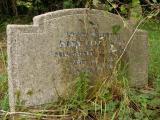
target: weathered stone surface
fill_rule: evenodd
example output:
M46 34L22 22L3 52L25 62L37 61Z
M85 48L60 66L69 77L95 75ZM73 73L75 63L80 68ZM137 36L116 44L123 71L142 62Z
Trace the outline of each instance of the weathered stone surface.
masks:
M129 63L128 67L128 71L129 75L128 75L130 79L130 86L143 87L148 84L148 48L147 33L143 31L139 30L138 30L131 41L129 46L128 55L129 58L128 65Z
M119 16L100 10L78 9L69 9L67 10L62 10L48 13L34 17L33 21L33 25L8 25L7 28L8 65L9 83L9 97L11 110L14 112L17 101L26 106L33 106L47 103L52 101L56 101L59 95L65 95L68 85L73 79L75 79L80 72L86 71L90 73L93 80L101 74L110 74L119 55L123 50L133 31L123 27L123 22ZM128 67L130 82L131 86L144 86L147 82L147 61L148 57L147 50L147 36L145 32L137 31L129 47L126 51Z

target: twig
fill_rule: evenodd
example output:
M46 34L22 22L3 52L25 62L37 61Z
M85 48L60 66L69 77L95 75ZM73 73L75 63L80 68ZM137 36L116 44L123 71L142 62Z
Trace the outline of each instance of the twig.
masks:
M2 110L0 110L1 113L2 111L2 114L6 115L4 116L4 120L9 116L21 115L30 116L38 116L45 117L58 118L65 117L69 117L69 115L51 115L43 114L39 114L27 112L9 112Z
M126 51L130 43L138 29L141 24L147 19L148 19L148 16L146 17L140 21L133 32L125 46L122 53L119 57L115 64L114 69L113 67L112 75L106 79L104 81L100 87L98 91L98 93L99 93L103 86L104 84L105 86L106 81L110 80L109 81L112 79L109 79L113 77L113 74L114 76L117 68L117 66L118 64L122 58ZM153 10L151 13L154 12Z
M124 26L126 25L125 21L118 11L109 0L106 1L114 8L114 9L117 13L119 17L120 17L123 22Z
M129 39L126 45L125 44L125 48L124 48L122 53L116 62L114 69L114 73L116 69L118 64L122 58L126 51L129 45L135 34L138 30L139 26L149 17L146 17L140 21L136 27L133 33Z
M38 113L45 113L43 112L47 113L45 112L50 113L61 112L59 110L30 110L31 112Z

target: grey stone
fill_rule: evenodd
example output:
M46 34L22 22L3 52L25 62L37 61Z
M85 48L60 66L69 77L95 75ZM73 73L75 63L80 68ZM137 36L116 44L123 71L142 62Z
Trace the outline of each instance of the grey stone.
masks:
M101 10L79 9L68 9L54 12L50 12L45 14L34 17L33 21L33 25L8 25L7 28L8 72L9 78L9 99L11 111L14 111L17 103L17 101L26 106L35 106L55 101L57 100L59 96L65 96L69 85L78 75L81 72L87 71L91 76L93 81L102 74L106 74L110 75L115 65L115 63L119 56L122 52L133 31L127 28L125 28L122 19L118 16ZM143 86L147 84L147 64L148 60L147 43L147 34L142 31L137 31L134 36L125 52L126 58L126 65L128 62L128 71L131 86Z

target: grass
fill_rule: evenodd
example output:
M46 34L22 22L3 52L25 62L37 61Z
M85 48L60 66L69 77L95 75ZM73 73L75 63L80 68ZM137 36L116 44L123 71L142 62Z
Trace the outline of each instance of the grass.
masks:
M72 118L76 119L107 120L116 120L114 119L123 120L159 120L160 114L160 85L160 46L160 21L152 20L148 21L140 27L149 32L149 73L150 87L143 89L133 89L129 88L127 80L125 76L125 70L119 72L118 80L114 81L106 82L99 91L99 83L92 91L87 81L89 80L88 74L83 73L78 76L75 83L74 94L69 95L73 97L66 98L62 98L56 103L52 103L45 107L48 111L44 110L40 111L34 111L28 110L27 112L23 112L21 116L27 114L27 115L24 119L29 119L29 117L33 116L37 119L56 117L54 116L49 116L52 114L57 114L62 115L61 118L65 115L69 114ZM8 98L7 75L4 73L0 75L0 109L7 111L9 108L8 102ZM55 112L55 108L57 111L59 112ZM27 113L32 113L31 115ZM2 51L0 55L2 55Z
M156 20L149 20L151 21L147 21L144 25L140 26L145 30L148 31L149 39L149 71L150 77L155 77L159 78L160 76L160 56L159 58L160 52L160 45L159 47L160 43L160 21Z
M7 110L9 109L8 98L8 88L7 75L5 74L1 74L0 77L0 109Z

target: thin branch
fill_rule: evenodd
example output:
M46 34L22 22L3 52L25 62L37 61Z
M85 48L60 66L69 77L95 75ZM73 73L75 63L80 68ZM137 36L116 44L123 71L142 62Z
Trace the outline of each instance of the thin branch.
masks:
M135 34L138 30L139 26L147 19L148 19L148 16L146 17L139 22L132 34L125 46L122 53L116 62L114 68L112 72L112 75L104 80L104 81L100 87L98 91L98 94L102 88L108 80L110 81L113 76L113 74L114 76L117 68L117 66L118 64L122 58L126 51L129 45ZM153 12L154 14L154 11L150 12L152 13Z
M125 21L118 11L109 0L106 1L114 8L114 9L117 13L119 17L120 17L123 22L124 26L126 25Z
M38 116L45 117L56 118L69 117L69 115L52 115L42 114L38 113L37 115L37 113L23 112L9 112L2 110L0 110L0 111L4 116L4 120L9 116L21 115L30 116Z

